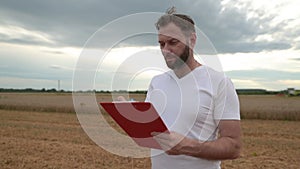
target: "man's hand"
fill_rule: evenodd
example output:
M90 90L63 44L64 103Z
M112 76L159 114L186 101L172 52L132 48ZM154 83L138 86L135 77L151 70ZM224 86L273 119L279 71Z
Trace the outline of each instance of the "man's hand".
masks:
M163 133L153 132L152 134L155 139L160 145L165 152L169 155L177 155L184 154L194 146L195 140L190 139L178 133L174 132L167 133Z
M153 136L160 145L165 152L170 155L177 155L181 154L190 156L212 160L218 160L233 159L238 158L241 150L241 137L240 120L221 120L219 123L219 131L220 137L215 140L202 142L198 140L194 139L188 138L175 132L165 133L152 132Z
M118 96L117 99L117 101L127 101L124 96Z

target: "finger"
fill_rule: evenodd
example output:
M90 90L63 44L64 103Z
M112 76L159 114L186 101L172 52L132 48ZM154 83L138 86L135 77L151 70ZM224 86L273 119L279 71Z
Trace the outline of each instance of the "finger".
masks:
M162 150L166 151L170 150L170 148L168 142L167 142L164 140L157 139L158 144L159 144L162 149Z
M166 152L171 151L168 153L173 154L174 154L171 149L173 149L174 145L171 140L162 138L154 137L155 139L164 151Z
M160 136L162 135L156 135L152 137L161 145L165 146L170 142L169 139L165 139L167 138Z
M126 101L125 97L123 96L118 96L117 99L117 101Z
M162 140L169 141L167 142L171 141L169 134L162 133L158 133L160 134L154 136L154 138L156 138Z
M151 132L151 136L156 136L160 134L160 132Z

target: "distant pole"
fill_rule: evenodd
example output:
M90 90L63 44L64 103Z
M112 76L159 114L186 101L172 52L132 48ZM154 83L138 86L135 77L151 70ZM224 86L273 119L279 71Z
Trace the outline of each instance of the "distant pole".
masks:
M60 80L58 80L58 91L60 91Z

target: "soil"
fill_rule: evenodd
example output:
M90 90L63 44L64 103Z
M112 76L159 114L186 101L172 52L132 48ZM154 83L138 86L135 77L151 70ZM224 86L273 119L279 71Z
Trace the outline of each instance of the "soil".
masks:
M151 165L149 158L136 159L128 157L121 157L106 151L97 145L85 134L78 121L76 115L71 113L26 111L0 110L0 168L7 169L31 168L36 169L47 168L51 169L82 168L115 169L150 169ZM248 169L270 168L274 169L299 168L300 164L299 158L300 156L300 121L251 120L242 120L243 140L243 149L240 159L223 161L222 168L227 169L238 169L243 168Z

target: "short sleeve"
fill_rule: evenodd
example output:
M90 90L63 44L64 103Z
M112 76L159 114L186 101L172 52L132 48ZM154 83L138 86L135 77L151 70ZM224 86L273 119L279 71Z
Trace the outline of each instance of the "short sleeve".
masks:
M215 95L214 102L214 116L215 120L240 120L240 111L239 100L236 91L232 82L229 78L225 77L224 78L218 86L217 95Z

